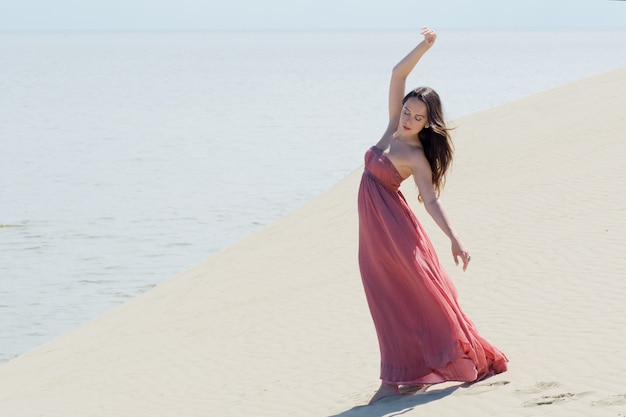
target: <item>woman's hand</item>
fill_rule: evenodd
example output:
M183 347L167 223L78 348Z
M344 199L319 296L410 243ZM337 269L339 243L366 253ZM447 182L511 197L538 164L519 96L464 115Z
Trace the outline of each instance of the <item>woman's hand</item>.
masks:
M433 45L434 44L437 37L437 35L435 31L427 27L422 27L421 33L424 37L424 41L429 47Z
M468 251L463 245L458 238L452 238L452 254L456 265L460 264L459 263L459 257L463 263L463 271L466 271L468 265L471 259Z

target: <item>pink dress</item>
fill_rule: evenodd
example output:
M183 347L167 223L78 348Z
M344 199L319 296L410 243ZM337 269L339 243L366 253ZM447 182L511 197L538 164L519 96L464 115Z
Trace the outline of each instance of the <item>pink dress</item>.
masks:
M480 336L476 328L458 305L456 288L439 261L431 242L402 194L398 189L403 179L383 151L374 146L365 153L365 167L360 186L358 200L359 226L359 264L366 297L377 333L381 356L381 380L391 384L437 383L447 381L475 381L506 370L507 357Z

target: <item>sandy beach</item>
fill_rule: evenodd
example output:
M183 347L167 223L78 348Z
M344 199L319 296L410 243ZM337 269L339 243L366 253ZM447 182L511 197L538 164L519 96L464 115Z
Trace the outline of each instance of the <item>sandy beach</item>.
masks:
M379 360L376 336L365 300L358 270L356 197L362 166L310 203L151 290L92 321L0 366L0 415L9 417L268 416L526 416L626 416L626 245L626 206L623 193L626 188L626 67L452 121L457 155L442 199L456 229L473 255L467 273L454 265L447 240L417 201L415 187L409 180L402 186L457 286L462 307L485 337L508 355L510 371L472 385L449 383L431 387L427 392L387 399L369 407L365 405L377 388Z

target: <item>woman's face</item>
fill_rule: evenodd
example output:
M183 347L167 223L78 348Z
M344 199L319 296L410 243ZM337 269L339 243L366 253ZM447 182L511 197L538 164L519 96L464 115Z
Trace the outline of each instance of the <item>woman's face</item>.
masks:
M408 135L417 135L424 127L428 121L427 116L427 105L416 97L413 97L408 99L402 108L398 130L403 134Z

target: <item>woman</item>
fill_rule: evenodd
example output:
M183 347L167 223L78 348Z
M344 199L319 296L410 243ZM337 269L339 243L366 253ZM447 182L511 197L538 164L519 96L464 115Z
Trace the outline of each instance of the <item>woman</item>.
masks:
M465 271L472 257L454 231L438 198L444 184L446 172L451 163L453 150L450 135L444 122L439 96L431 88L421 87L404 96L406 78L421 58L434 44L437 35L432 29L422 28L424 40L393 68L389 94L389 124L380 141L366 152L364 173L361 181L358 200L359 222L359 264L365 292L377 333L381 356L381 385L369 404L386 397L400 394L400 386L411 391L421 390L432 384L447 381L475 381L506 370L506 356L482 338L459 306L455 287L440 263L428 237L398 188L402 181L412 176L418 189L420 200L429 214L451 241L452 254L456 264L461 260Z

